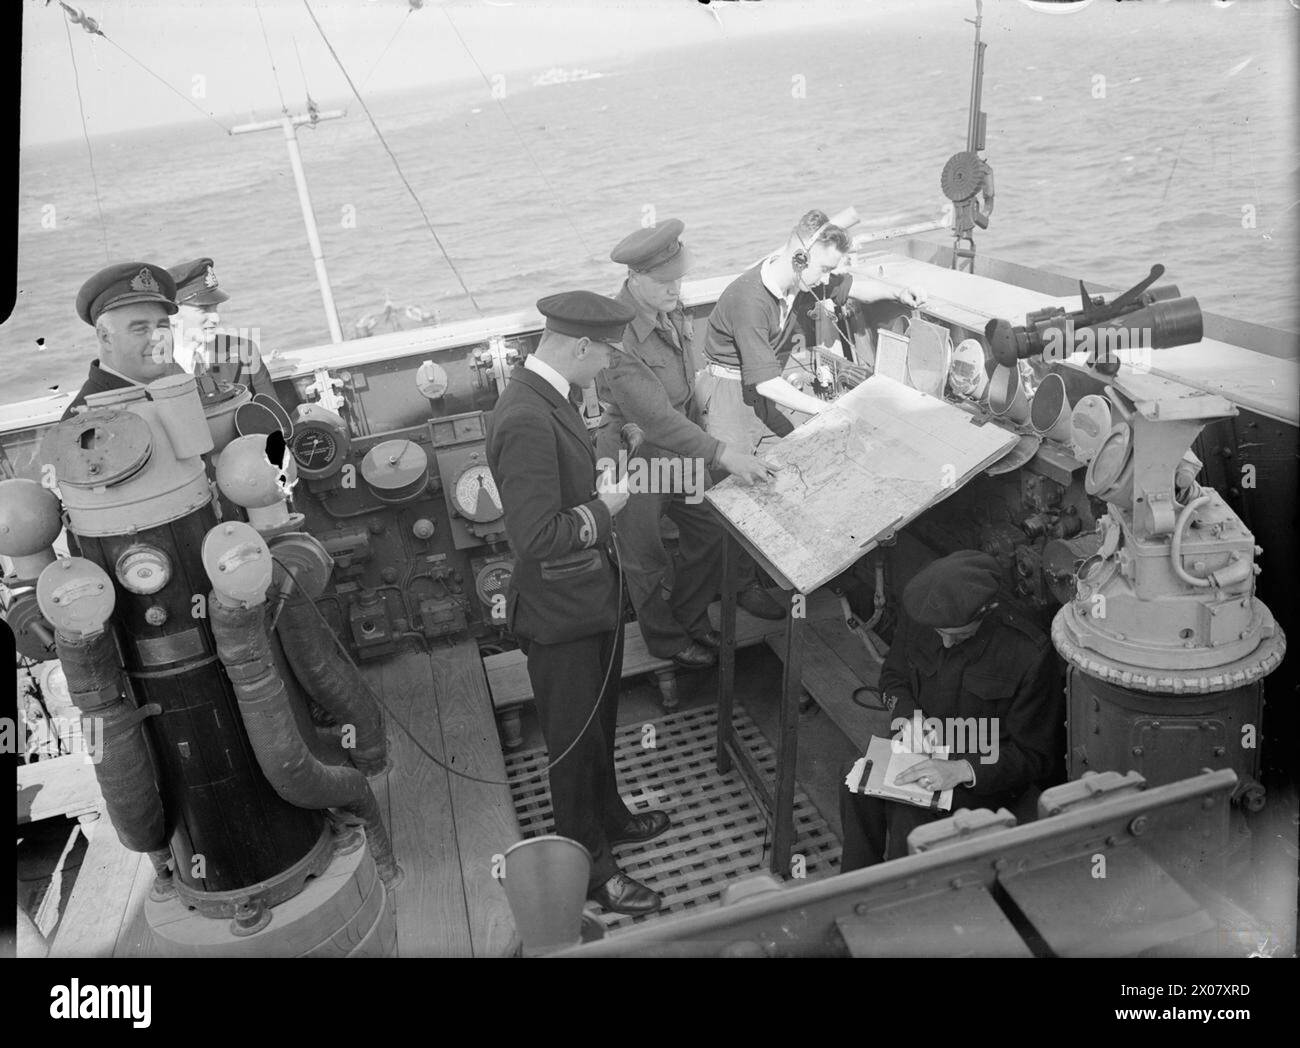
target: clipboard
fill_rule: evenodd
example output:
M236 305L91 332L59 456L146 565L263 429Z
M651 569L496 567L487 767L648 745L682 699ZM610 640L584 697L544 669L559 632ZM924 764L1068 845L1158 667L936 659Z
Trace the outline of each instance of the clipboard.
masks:
M933 758L946 759L949 751L946 747L939 747L929 752L915 752L895 748L894 739L873 736L868 747L867 754L856 762L844 782L852 792L887 799L937 811L947 812L951 810L953 790L929 791L914 784L897 785L892 781L900 772L921 761Z

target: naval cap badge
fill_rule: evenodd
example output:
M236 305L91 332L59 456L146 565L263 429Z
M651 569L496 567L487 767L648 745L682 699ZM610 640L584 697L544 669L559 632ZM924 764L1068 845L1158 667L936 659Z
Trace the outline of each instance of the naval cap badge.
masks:
M159 287L151 271L146 267L142 267L137 275L131 280L130 285L133 290L156 293L160 293Z
M212 265L207 265L203 279L205 287L210 289L218 286L218 281Z

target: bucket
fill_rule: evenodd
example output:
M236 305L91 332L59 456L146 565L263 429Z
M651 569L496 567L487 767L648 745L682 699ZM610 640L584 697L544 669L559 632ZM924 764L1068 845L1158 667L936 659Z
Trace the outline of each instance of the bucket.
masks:
M994 416L1006 418L1021 425L1029 419L1030 411L1029 401L1023 388L1019 368L999 365L995 370L990 380L988 398L989 409Z
M505 874L503 883L525 956L534 956L579 944L582 940L583 906L587 895L591 861L588 850L574 840L556 835L547 835L518 842L504 853Z
M986 358L983 346L977 339L969 338L958 343L951 355L948 379L950 389L955 396L978 401L984 396L988 386L988 376L986 368Z
M1103 395L1089 394L1080 399L1071 413L1071 432L1070 441L1076 458L1086 464L1091 463L1097 451L1114 424L1110 402Z
M1030 421L1034 430L1050 440L1065 442L1071 438L1072 432L1071 424L1072 410L1067 396L1065 384L1060 375L1053 373L1047 375L1037 388L1030 406Z
M942 397L949 370L951 355L951 339L944 329L924 321L914 320L909 324L906 366L908 384L919 391L937 397Z

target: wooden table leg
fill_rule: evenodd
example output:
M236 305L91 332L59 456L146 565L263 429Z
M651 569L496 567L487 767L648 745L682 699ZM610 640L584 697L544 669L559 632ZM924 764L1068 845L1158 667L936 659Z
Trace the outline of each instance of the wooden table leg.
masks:
M719 773L728 773L732 767L732 759L725 743L731 729L734 692L736 638L736 585L738 550L733 539L728 535L724 544L722 588L720 607L720 649L718 655L718 694L716 740L716 766Z
M782 694L779 712L773 843L770 870L784 878L790 874L790 857L794 841L793 810L797 756L798 709L802 685L801 668L804 644L805 599L796 591L791 591L788 597Z

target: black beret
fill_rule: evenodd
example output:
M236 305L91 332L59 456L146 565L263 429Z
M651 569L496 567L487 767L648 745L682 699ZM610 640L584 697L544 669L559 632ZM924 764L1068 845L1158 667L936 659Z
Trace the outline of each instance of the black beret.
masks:
M143 302L159 302L170 315L178 312L175 301L176 285L168 270L150 263L126 262L113 265L101 270L84 283L76 297L76 310L82 320L93 326L102 313L123 306Z
M931 563L916 574L903 590L903 605L908 615L920 625L938 628L956 628L970 624L998 591L1001 573L997 562L991 555L973 550L962 550Z
M546 319L546 329L577 338L586 337L596 341L618 343L622 341L626 326L635 316L634 310L613 299L592 292L579 290L551 295L537 301L537 309Z
M685 224L678 219L667 219L650 227L637 230L623 239L611 252L610 258L613 262L626 265L635 271L646 273L665 282L677 279L685 273L691 264L691 258L680 238Z
M169 267L169 272L175 281L177 289L176 300L178 304L194 306L215 305L228 300L229 296L219 288L219 283L213 267L213 259L204 257Z

